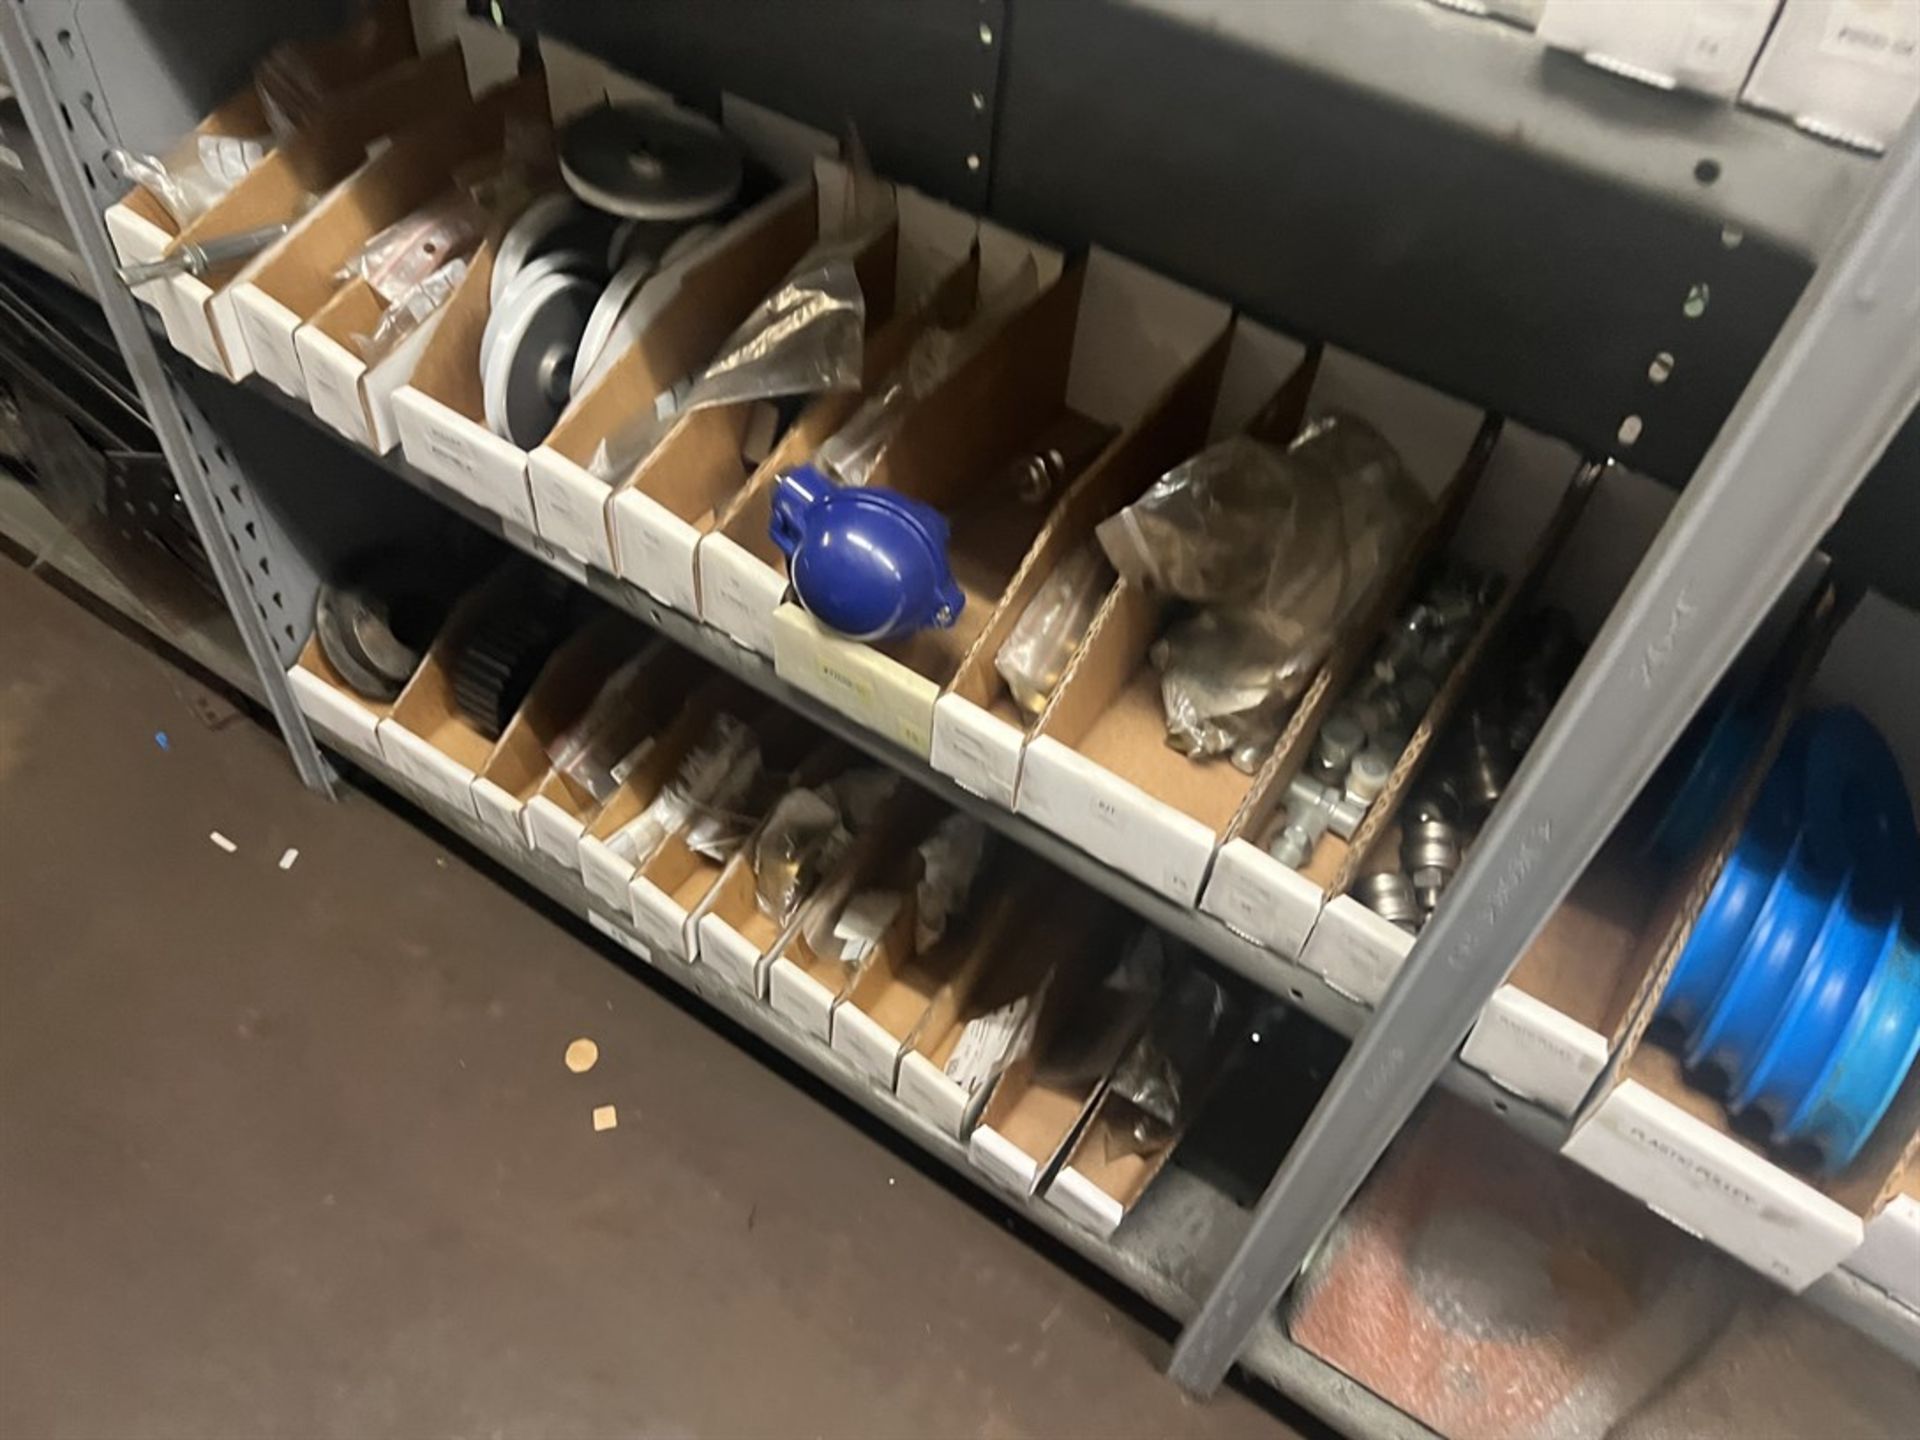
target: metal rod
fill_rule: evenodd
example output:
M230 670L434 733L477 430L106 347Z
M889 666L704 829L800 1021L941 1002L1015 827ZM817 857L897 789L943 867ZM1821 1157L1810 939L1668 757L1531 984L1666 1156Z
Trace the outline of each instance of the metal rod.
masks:
M333 773L315 742L251 592L240 559L222 529L210 485L200 471L179 402L133 298L116 282L116 265L101 218L79 177L79 160L60 117L50 78L37 61L22 6L0 3L0 60L5 64L99 302L126 363L215 574L224 601L235 622L270 709L285 738L301 780L310 787L331 795Z
M1915 117L1882 163L1878 189L1858 210L1817 271L1606 624L1482 836L1265 1194L1230 1266L1180 1338L1169 1369L1179 1383L1198 1394L1213 1390L1460 1045L1469 1028L1704 699L1920 398L1920 116Z

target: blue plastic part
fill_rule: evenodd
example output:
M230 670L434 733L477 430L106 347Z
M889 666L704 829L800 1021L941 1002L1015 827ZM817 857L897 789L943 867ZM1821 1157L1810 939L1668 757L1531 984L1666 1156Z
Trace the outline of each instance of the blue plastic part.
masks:
M1728 1108L1754 1111L1772 1123L1775 1143L1809 1145L1829 1173L1850 1164L1887 1110L1920 1049L1920 956L1913 930L1920 913L1920 839L1899 769L1880 734L1856 711L1836 708L1802 717L1763 786L1746 829L1728 860L1684 948L1661 1006L1661 1014L1681 1025L1687 1066L1716 1066L1729 1080Z
M771 538L787 558L790 580L803 607L828 627L855 639L871 642L901 637L926 628L951 628L964 608L965 596L952 576L947 553L950 530L940 513L924 503L885 489L840 487L814 466L804 465L778 475L772 497Z
M1646 849L1661 862L1676 866L1696 852L1726 807L1764 734L1764 710L1751 689L1744 691L1722 691L1709 702L1709 709L1694 721L1676 749L1676 761L1664 768L1658 782L1671 797L1649 836ZM1685 765L1683 774L1670 773L1679 764Z
M1692 1035L1720 990L1799 831L1804 786L1800 771L1804 750L1790 741L1770 772L1757 797L1747 825L1722 871L1684 946L1662 998L1661 1014Z
M1886 1113L1920 1050L1920 939L1903 929L1894 945L1890 946L1856 1007L1852 1023L1832 1051L1829 1066L1802 1106L1776 1136L1783 1142L1802 1142L1813 1146L1821 1156L1821 1170L1832 1174L1850 1165Z
M1834 899L1800 859L1804 847L1798 844L1779 871L1716 996L1688 1045L1685 1059L1690 1068L1710 1066L1721 1070L1737 1092L1823 928Z

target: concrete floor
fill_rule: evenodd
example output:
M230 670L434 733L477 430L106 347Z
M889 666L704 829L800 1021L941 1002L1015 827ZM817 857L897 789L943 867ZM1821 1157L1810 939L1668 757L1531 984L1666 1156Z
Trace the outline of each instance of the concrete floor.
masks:
M299 789L277 739L244 716L210 727L192 679L0 558L0 1437L30 1437L717 1436L1285 1436L1301 1432L1240 1393L1194 1405L1158 1373L1166 1340L902 1153L759 1060L363 793L331 805ZM598 1042L598 1066L576 1076L561 1061L576 1036ZM616 1105L618 1128L595 1134L591 1110Z

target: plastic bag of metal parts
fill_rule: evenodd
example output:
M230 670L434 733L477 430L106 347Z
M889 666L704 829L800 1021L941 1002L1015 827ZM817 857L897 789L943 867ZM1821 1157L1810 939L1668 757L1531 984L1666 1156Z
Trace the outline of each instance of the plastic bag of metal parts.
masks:
M858 252L850 241L815 248L728 338L713 361L699 374L660 394L653 410L630 417L597 446L589 470L608 481L623 477L644 460L681 415L710 406L796 398L833 391L858 390L862 377L866 307L852 258Z
M815 455L813 463L844 485L865 486L878 459L915 405L972 356L1009 316L1031 300L1038 290L1038 270L1030 254L992 294L981 296L970 317L955 327L933 325L915 338L906 358Z
M916 893L915 953L925 954L944 937L953 919L964 911L975 880L987 856L988 835L983 824L968 815L950 813L917 849L923 866Z
M752 856L757 902L764 913L784 927L823 877L834 869L857 833L871 822L883 801L897 789L898 776L878 767L851 771L820 787L790 791L777 802L759 833Z
M1180 1133L1227 1013L1226 993L1213 978L1191 965L1181 968L1156 1005L1143 1031L1114 1072L1109 1092L1130 1107L1130 1125L1109 1128L1109 1144L1121 1139L1132 1153L1148 1154L1167 1145Z
M1285 451L1240 435L1210 447L1163 476L1143 498L1098 526L1099 541L1120 576L1149 590L1191 601L1199 608L1174 624L1154 646L1171 745L1194 756L1218 755L1249 746L1269 747L1333 639L1397 563L1427 512L1427 502L1386 440L1362 420L1335 414L1314 420Z
M995 665L1020 710L1031 719L1040 716L1116 577L1100 548L1089 541L1056 567L1010 630L995 659Z
M477 247L487 225L487 210L464 191L451 189L442 192L430 202L372 236L334 277L342 284L356 278L363 280L390 306L453 259L465 257Z
M453 259L395 297L389 302L371 333L353 335L354 342L362 357L370 366L377 363L418 330L449 301L468 271L468 259L461 257Z
M752 796L764 773L763 758L756 743L737 754L730 769L705 802L698 807L686 827L685 843L691 852L723 863L746 841L754 823Z
M597 804L612 796L652 743L651 727L660 709L653 674L662 641L631 657L612 673L579 719L551 742L547 754L555 770L583 789Z
M641 814L610 837L607 845L616 854L637 867L645 864L665 840L684 826L713 800L750 748L757 749L757 737L740 719L724 712L714 717L701 739L682 760L676 772Z
M128 180L149 190L183 231L214 205L267 154L268 147L262 138L213 135L198 136L192 148L166 159L116 148L112 153L115 161Z

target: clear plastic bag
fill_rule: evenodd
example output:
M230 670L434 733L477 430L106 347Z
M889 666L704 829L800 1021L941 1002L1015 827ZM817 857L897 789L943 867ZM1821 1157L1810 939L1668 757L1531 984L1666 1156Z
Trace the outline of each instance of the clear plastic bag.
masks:
M578 720L550 743L547 756L555 769L581 788L598 804L611 797L637 762L637 747L648 744L655 721L663 707L652 693L655 669L665 642L656 642L623 663L612 673Z
M918 848L923 870L916 891L915 953L926 953L943 938L954 918L964 911L975 880L987 857L988 837L985 827L973 818L956 812L948 815Z
M885 800L896 791L900 778L890 771L876 767L848 771L825 786L790 791L777 802L760 831L752 855L757 900L763 912L784 927L821 880L840 863L856 834L871 824Z
M1115 1070L1110 1093L1131 1107L1130 1125L1109 1128L1109 1147L1119 1141L1132 1153L1149 1153L1170 1143L1181 1129L1195 1099L1194 1086L1214 1047L1228 1009L1224 989L1210 976L1191 965L1182 967L1150 1015L1145 1029Z
M262 140L225 136L200 136L192 150L169 159L117 149L112 152L115 162L128 180L148 190L168 212L180 230L185 230L216 204L267 152Z
M1141 499L1098 526L1099 541L1119 574L1133 583L1201 607L1169 628L1151 652L1161 677L1170 744L1197 757L1223 754L1248 746L1269 747L1333 639L1391 571L1418 529L1429 507L1389 443L1362 420L1336 414L1313 421L1285 451L1241 436L1210 447L1163 476Z
M972 315L955 329L935 326L919 334L904 360L816 454L813 462L842 483L851 486L865 486L877 461L916 403L930 394L942 381L975 354L1009 316L1031 300L1038 290L1037 269L1030 254L992 295L982 296Z
M857 251L850 242L840 241L811 251L734 331L702 373L661 393L652 412L639 412L614 430L598 446L589 467L600 478L615 480L628 474L650 454L680 415L711 406L796 397L861 387L866 308L852 258Z
M717 795L749 749L757 747L757 739L750 729L734 715L724 713L714 717L704 735L682 761L674 776L639 816L621 828L606 842L615 854L637 866L644 865L667 838L681 829Z
M464 191L448 189L426 205L373 235L335 276L340 283L361 278L390 306L451 261L471 254L486 231L487 210Z
M752 796L764 773L763 758L756 742L752 747L739 754L724 779L688 823L685 837L687 846L693 853L723 863L745 842L754 824Z
M1030 1047L1037 1013L1037 995L1024 995L967 1022L942 1072L969 1096Z
M1116 577L1099 546L1089 542L1065 559L1044 582L1012 628L995 657L995 665L1021 712L1034 719L1041 714Z
M469 262L464 256L452 260L394 298L385 309L371 334L356 334L353 338L362 358L370 365L375 364L416 331L448 302L467 273Z

